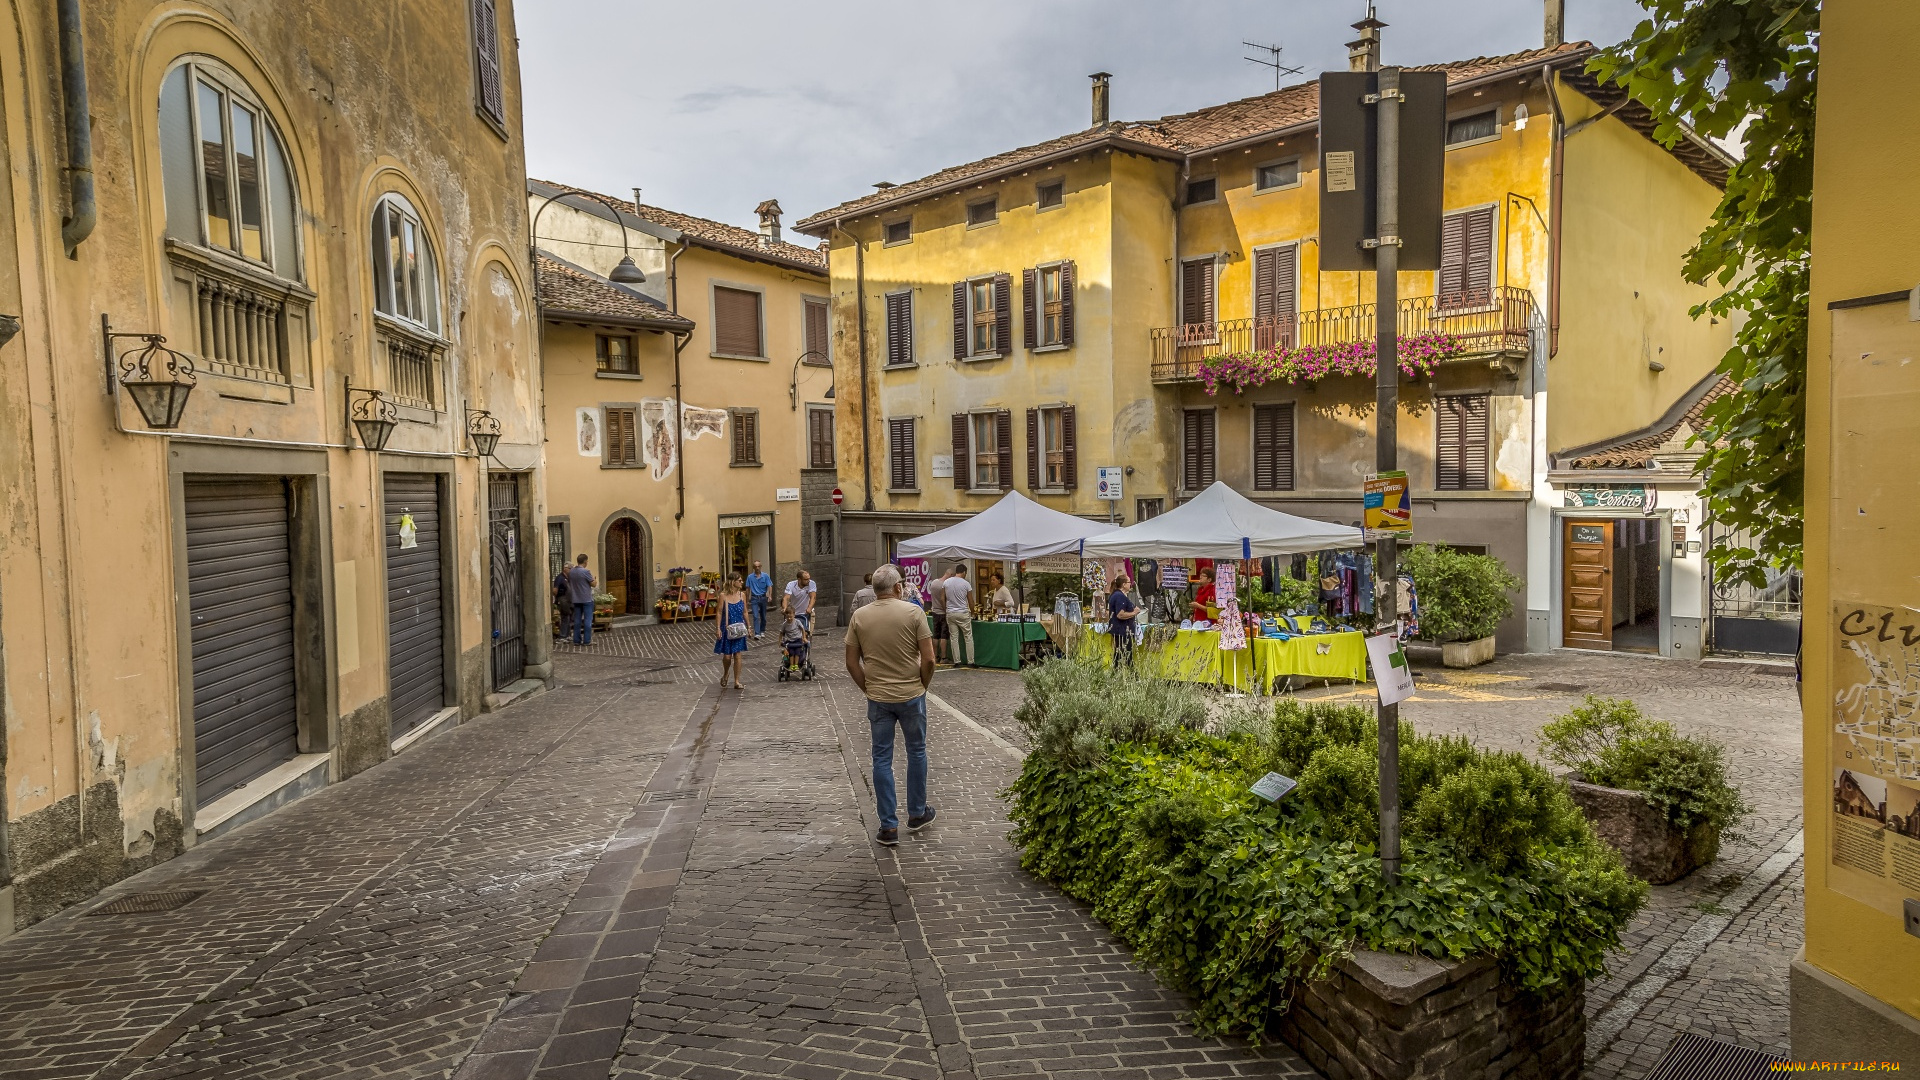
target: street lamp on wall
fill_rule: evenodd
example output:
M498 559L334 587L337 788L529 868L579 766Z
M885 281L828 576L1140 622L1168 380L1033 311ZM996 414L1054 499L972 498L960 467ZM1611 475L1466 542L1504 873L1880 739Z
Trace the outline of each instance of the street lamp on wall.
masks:
M501 423L489 410L469 410L465 412L467 416L467 432L478 455L482 457L492 458L501 436Z
M192 361L187 355L165 347L166 338L158 334L113 332L107 317L102 315L103 345L108 363L109 378L123 388L133 400L149 427L159 430L170 430L178 427L197 377ZM134 337L146 343L115 358L112 351L114 340Z
M357 431L364 448L372 452L383 451L397 425L398 413L393 403L387 400L380 389L353 388L349 377L346 384L347 417Z

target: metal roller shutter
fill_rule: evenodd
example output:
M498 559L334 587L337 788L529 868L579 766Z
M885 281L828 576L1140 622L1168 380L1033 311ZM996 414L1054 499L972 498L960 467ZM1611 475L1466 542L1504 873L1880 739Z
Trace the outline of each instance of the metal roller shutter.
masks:
M388 652L390 714L393 737L401 736L435 714L444 706L444 655L439 493L435 475L388 473L384 477L387 594L389 625ZM402 547L401 523L409 516L414 527L413 547Z
M185 516L191 639L197 806L202 806L299 753L294 652L294 622L288 493L283 479L261 480L188 480L185 485Z

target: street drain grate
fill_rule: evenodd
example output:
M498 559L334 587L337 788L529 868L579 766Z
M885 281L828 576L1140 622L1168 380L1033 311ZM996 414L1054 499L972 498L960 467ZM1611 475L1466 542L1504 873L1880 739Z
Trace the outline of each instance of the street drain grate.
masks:
M648 791L641 801L645 803L678 802L700 799L704 794L703 789L695 788L669 791Z
M184 906L204 894L204 890L194 891L181 890L131 894L98 907L87 914L94 916L164 912L174 910Z
M1707 1038L1688 1031L1677 1036L1649 1075L1647 1080L1763 1080L1773 1073L1771 1066L1786 1060L1757 1050Z
M1544 691L1568 693L1579 693L1588 689L1587 685L1583 684L1552 682L1537 683L1535 688Z

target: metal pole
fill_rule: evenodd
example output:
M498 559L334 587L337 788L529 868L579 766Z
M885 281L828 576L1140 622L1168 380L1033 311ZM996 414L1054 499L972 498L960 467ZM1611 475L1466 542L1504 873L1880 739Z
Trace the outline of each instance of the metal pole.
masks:
M1377 75L1377 170L1376 333L1377 364L1376 383L1377 472L1397 470L1397 281L1399 245L1398 136L1400 99L1398 66L1382 66ZM1380 850L1384 883L1394 885L1400 869L1400 800L1398 786L1398 703L1379 705ZM1391 626L1395 620L1397 599L1397 552L1395 539L1389 538L1375 542L1376 622Z

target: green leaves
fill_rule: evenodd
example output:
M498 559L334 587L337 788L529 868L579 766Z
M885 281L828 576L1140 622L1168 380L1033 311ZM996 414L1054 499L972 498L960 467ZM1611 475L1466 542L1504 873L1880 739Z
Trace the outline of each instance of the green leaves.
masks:
M1431 641L1473 640L1492 635L1500 622L1513 612L1512 596L1523 584L1496 556L1462 553L1443 545L1414 545L1400 555L1400 570L1413 579L1420 606L1420 633Z
M1550 760L1581 773L1592 784L1642 792L1678 829L1695 833L1701 861L1709 861L1721 835L1728 834L1752 809L1727 779L1722 746L1679 735L1669 723L1647 719L1631 700L1587 696L1584 703L1541 728L1541 752Z
M1671 146L1690 134L1723 139L1739 134L1745 155L1731 170L1723 199L1682 269L1689 282L1716 282L1727 290L1693 314L1729 318L1742 311L1748 319L1717 368L1736 388L1705 410L1700 467L1710 517L1728 530L1744 530L1751 543L1718 542L1707 554L1721 574L1764 585L1766 568L1799 566L1801 558L1805 446L1804 437L1813 159L1819 5L1816 0L1640 0L1650 16L1628 41L1593 58L1588 71L1622 86L1650 108L1658 123L1656 136Z

